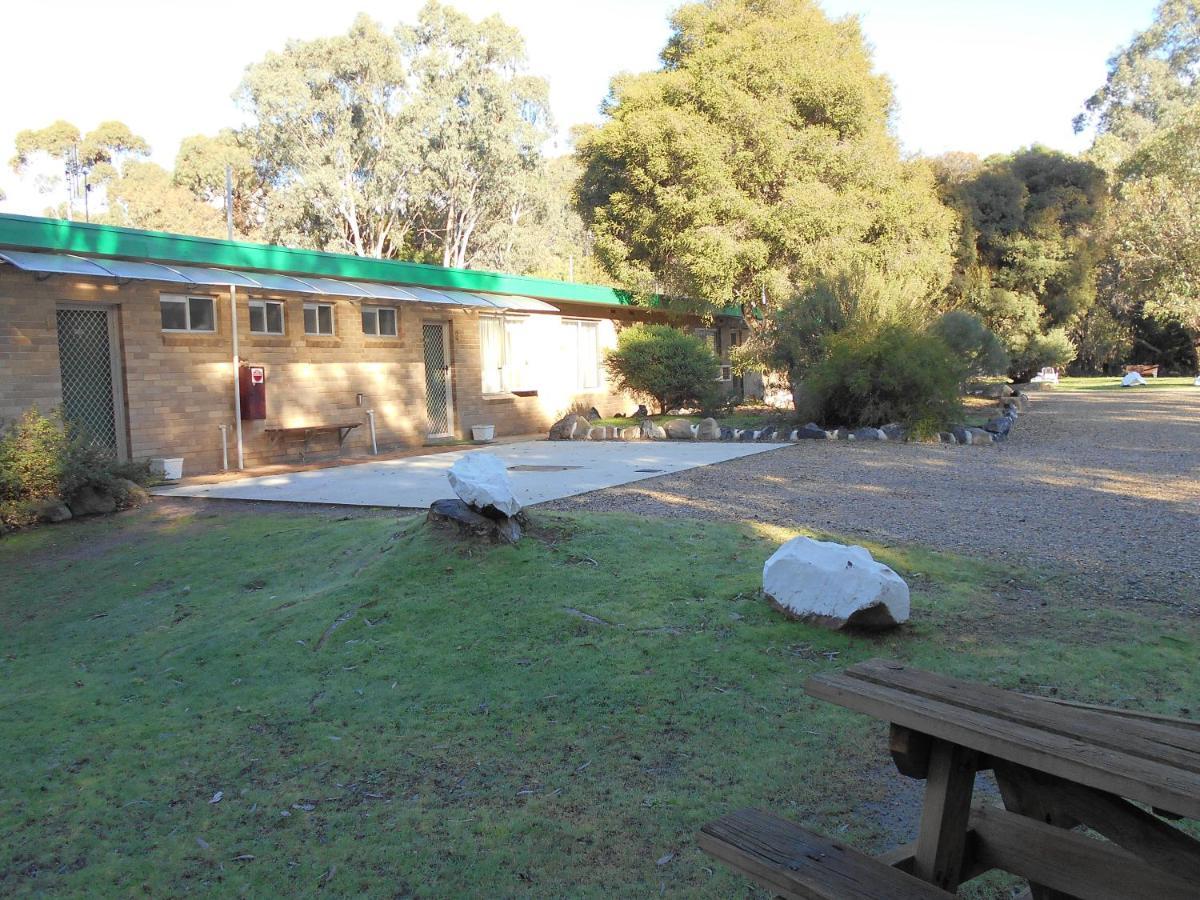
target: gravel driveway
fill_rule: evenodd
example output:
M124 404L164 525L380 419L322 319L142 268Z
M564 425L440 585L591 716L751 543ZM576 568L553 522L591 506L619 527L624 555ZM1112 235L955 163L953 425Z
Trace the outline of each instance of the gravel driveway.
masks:
M1200 391L1134 390L1127 392L1040 392L1007 443L982 448L930 444L888 445L806 441L777 451L548 503L546 509L620 510L641 515L762 521L783 526L802 526L887 543L908 543L988 557L1021 568L1030 562L1078 580L1077 589L1095 592L1109 602L1161 605L1200 615Z

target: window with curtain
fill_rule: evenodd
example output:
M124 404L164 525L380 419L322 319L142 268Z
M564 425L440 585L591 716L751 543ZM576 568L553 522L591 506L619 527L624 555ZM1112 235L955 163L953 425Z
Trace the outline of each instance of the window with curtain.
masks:
M575 388L582 391L599 389L603 380L600 369L601 353L599 342L599 321L568 320L563 323L568 332L567 350L574 352L575 366Z
M529 365L529 345L526 317L496 316L480 316L480 329L482 389L483 394L498 394L527 388Z

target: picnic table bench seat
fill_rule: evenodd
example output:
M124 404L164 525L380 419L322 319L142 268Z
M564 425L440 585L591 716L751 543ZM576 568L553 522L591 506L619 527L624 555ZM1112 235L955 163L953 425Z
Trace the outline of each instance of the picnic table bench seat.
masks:
M945 900L952 895L899 869L787 820L757 809L742 809L702 826L697 840L702 850L783 897L811 900Z

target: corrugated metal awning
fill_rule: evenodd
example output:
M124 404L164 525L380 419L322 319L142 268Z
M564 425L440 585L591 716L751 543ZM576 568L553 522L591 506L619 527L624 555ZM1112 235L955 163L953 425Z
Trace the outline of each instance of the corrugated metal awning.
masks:
M495 294L482 294L453 290L438 290L417 286L351 281L315 276L298 276L138 261L93 258L74 255L0 249L0 259L22 270L48 275L74 275L117 279L121 281L142 280L201 287L234 286L252 291L281 292L371 300L425 303L465 308L557 312L557 307L533 298Z

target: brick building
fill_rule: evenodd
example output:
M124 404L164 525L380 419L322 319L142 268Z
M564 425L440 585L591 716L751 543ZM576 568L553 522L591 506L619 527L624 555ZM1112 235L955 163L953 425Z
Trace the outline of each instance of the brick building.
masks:
M241 437L246 467L333 454L363 455L372 451L371 424L379 451L469 437L474 425L494 425L497 436L541 432L574 405L595 406L605 415L633 410L636 402L609 389L601 360L621 327L634 321L657 320L692 326L711 340L725 362L745 326L738 317L723 317L710 324L632 305L621 292L602 287L14 215L0 215L0 421L12 420L33 404L46 411L57 407L123 458L184 457L186 475L220 470L224 448L235 466L240 379L246 381ZM720 374L730 392L743 389L725 365Z

